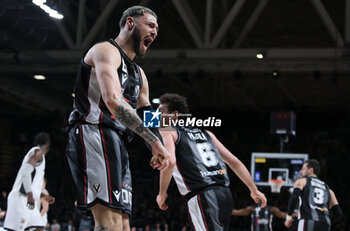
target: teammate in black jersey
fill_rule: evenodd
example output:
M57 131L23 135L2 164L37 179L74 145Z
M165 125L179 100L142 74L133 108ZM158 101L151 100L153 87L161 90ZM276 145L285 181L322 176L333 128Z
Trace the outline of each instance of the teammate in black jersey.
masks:
M128 189L123 188L124 179L129 167L129 160L125 145L134 132L141 136L152 147L153 161L157 162L160 169L168 167L168 153L157 136L149 129L143 127L143 122L136 113L135 108L142 114L142 110L151 109L151 105L149 101L148 83L144 72L134 61L135 56L143 56L156 37L158 32L157 15L151 10L141 6L134 6L125 10L119 22L120 30L118 37L95 45L87 51L81 61L74 89L75 97L72 112L69 119L70 128L67 149L67 156L76 187L77 195L77 207L84 210L91 209L95 222L95 230L122 230L122 211L127 212L130 207L130 199Z
M188 200L187 204L190 217L194 230L220 231L229 230L229 227L233 205L232 197L229 187L229 179L225 163L232 169L251 191L251 196L255 202L262 201L262 207L266 206L266 197L258 190L245 166L229 150L228 151L212 133L203 129L177 126L175 127L165 127L160 130L166 148L170 154L169 162L170 162L169 168L160 172L160 186L159 193L156 200L160 208L164 210L168 208L165 202L167 195L166 191L173 176L181 194ZM184 113L189 112L185 98L176 94L165 94L160 97L161 104L159 108L162 113L162 118L167 119L178 120L178 113Z
M233 209L232 211L232 215L237 216L246 216L250 214L251 216L251 231L272 231L272 215L273 215L279 218L284 219L286 218L286 213L281 211L276 207L267 205L263 208L262 209L260 203L258 203L253 206L249 206L245 208L241 209Z
M334 213L337 218L341 218L342 213L335 195L333 191L329 189L328 185L316 177L320 171L320 165L318 161L314 159L305 161L300 172L303 177L295 182L293 192L288 205L287 217L285 223L286 227L290 227L293 221L291 215L294 209L296 208L299 201L299 196L301 199L301 204L298 213L298 231L329 231L331 227L330 210Z

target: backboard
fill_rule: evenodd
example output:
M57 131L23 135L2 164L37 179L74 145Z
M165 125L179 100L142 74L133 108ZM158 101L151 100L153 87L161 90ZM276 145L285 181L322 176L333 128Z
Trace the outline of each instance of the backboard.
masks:
M304 161L308 159L308 154L286 153L252 153L251 158L251 175L256 185L261 186L270 186L268 182L271 179L281 179L285 181L284 186L293 186L294 183L299 177L300 179L299 172L303 165Z

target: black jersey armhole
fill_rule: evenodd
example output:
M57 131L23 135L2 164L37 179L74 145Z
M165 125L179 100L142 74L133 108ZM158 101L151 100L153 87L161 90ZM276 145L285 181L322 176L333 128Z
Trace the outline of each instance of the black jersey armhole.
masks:
M179 143L181 138L181 133L177 127L173 127L177 133L178 134L178 138L176 142L175 141L175 145L176 147Z
M84 59L85 57L85 53L82 59L81 57L81 64L85 67L89 69L93 68L92 67L92 66L86 63L85 63Z
M81 64L85 67L89 69L93 68L92 67L92 66L86 63L85 62L84 60L86 55L90 49L86 50L83 54L83 55L81 59Z
M108 41L110 43L118 49L120 53L121 57L121 58L125 58L126 59L131 63L135 63L134 61L129 59L129 58L125 53L119 46L111 37Z

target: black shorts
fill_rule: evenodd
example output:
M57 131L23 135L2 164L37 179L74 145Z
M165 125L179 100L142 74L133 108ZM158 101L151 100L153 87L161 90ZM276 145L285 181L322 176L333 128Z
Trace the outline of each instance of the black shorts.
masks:
M300 219L302 220L298 220L298 224L297 231L330 231L331 227L331 225L323 222L313 221L315 220L310 220Z
M122 211L128 207L128 203L124 203L122 189L123 180L129 171L130 174L128 154L122 140L115 131L109 128L105 128L99 125L85 124L77 124L69 131L68 143L66 153L73 178L76 186L77 196L77 207L84 210L89 208L98 203L102 204L111 208Z
M233 207L233 201L230 189L226 187L220 186L215 186L207 190L203 190L195 196L188 200L187 204L191 222L192 222L193 230L214 231L230 231L230 224L231 214Z

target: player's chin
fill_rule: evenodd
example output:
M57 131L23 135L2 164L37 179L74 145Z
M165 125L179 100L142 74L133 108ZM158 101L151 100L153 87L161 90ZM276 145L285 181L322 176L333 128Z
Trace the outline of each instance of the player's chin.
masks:
M146 53L150 45L149 43L149 45L145 45L145 43L142 43L141 46L140 52L140 56L144 56Z
M144 48L140 50L139 56L141 56L141 57L145 55L147 51L147 48Z

